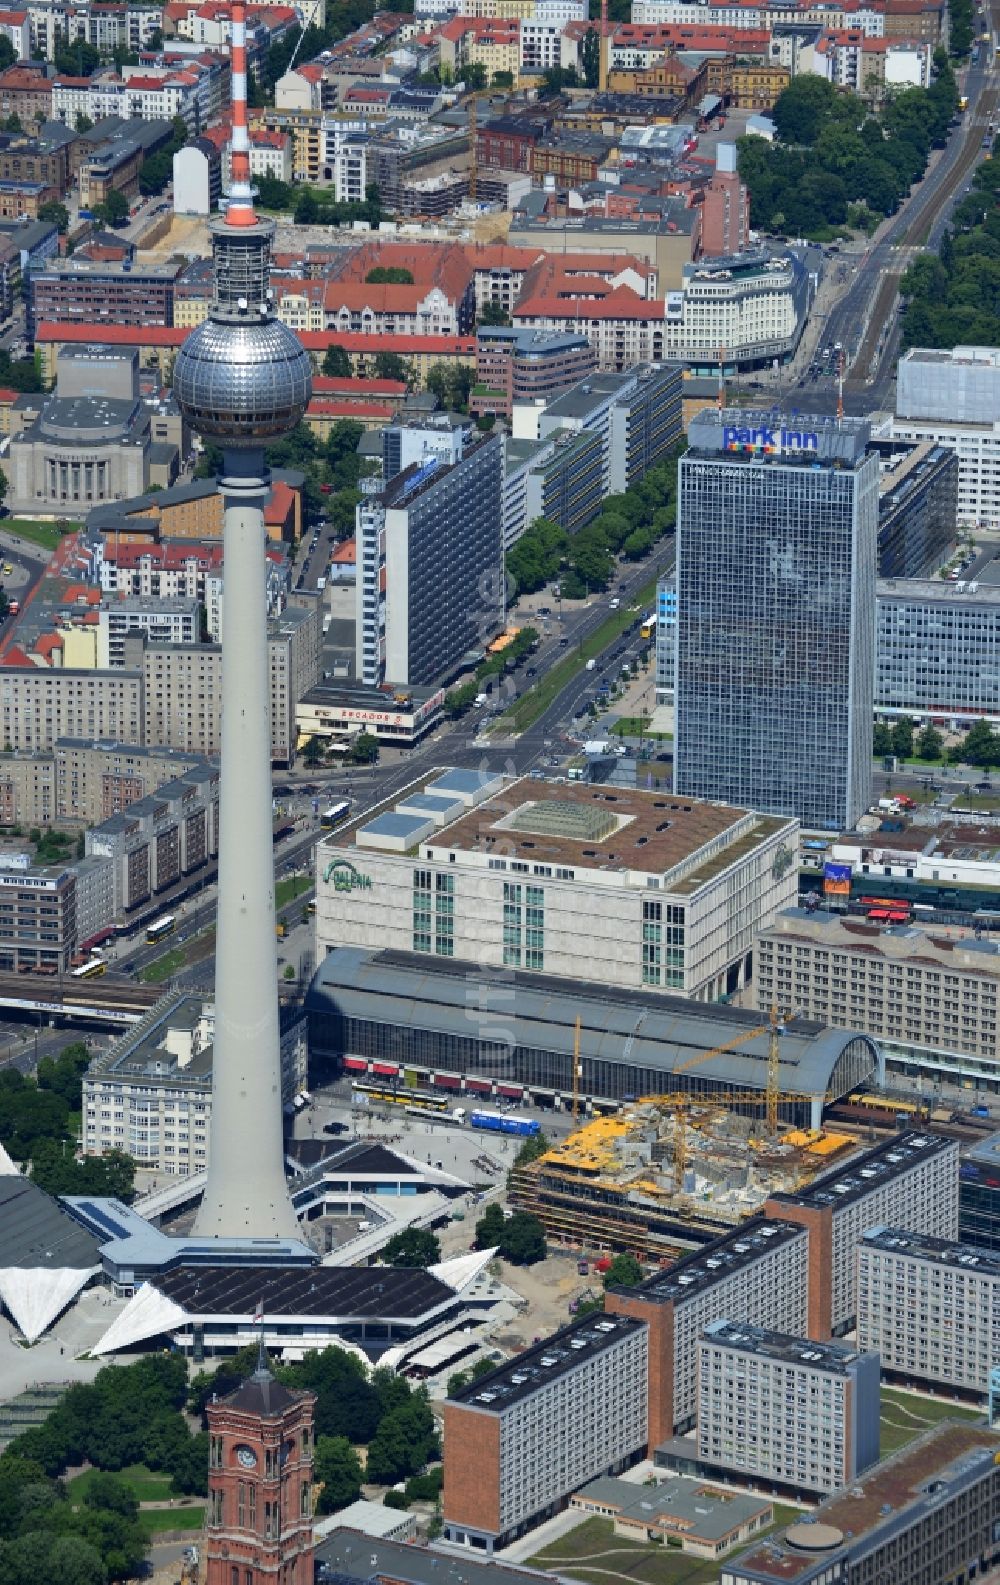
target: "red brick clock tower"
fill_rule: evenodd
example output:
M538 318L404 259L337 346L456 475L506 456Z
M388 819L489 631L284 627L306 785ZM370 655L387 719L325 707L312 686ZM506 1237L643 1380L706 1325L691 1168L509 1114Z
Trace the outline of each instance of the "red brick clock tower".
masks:
M205 1548L206 1585L313 1585L312 1479L314 1394L289 1390L272 1378L262 1352L259 1369L235 1393L207 1406L210 1446Z

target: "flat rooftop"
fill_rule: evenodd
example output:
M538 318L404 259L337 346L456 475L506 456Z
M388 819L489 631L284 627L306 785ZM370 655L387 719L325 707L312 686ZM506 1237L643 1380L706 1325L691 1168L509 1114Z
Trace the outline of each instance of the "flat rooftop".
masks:
M878 600L890 602L952 606L979 606L1000 604L1000 587L991 583L984 583L976 579L970 581L954 580L916 579L877 580L876 595Z
M859 1160L826 1174L798 1193L785 1192L771 1196L776 1201L806 1206L837 1206L863 1198L877 1185L910 1172L934 1156L949 1151L955 1152L957 1161L957 1143L950 1138L928 1132L908 1131L878 1143Z
M707 1325L702 1336L707 1343L792 1365L805 1366L812 1370L847 1376L853 1363L862 1357L862 1352L847 1345L833 1342L822 1343L749 1325L720 1320Z
M860 1243L861 1247L921 1260L934 1264L967 1271L981 1276L993 1278L1000 1277L1000 1252L958 1242L886 1227L877 1227L864 1231Z
M419 1321L429 1313L455 1300L455 1290L423 1269L383 1267L337 1267L311 1266L297 1270L260 1265L237 1268L195 1264L157 1276L156 1289L192 1316L252 1317L261 1302L268 1317L325 1317Z
M691 889L740 857L749 849L789 824L786 817L755 816L742 809L659 793L566 782L555 788L551 782L527 777L514 781L426 841L426 846L445 851L501 855L506 859L578 869L667 875L704 853L704 865L676 878ZM590 815L608 824L605 836L588 835ZM560 827L555 804L567 818Z
M782 911L761 936L771 940L799 941L831 951L895 962L911 962L960 974L979 973L995 980L1000 974L1000 940L965 936L944 936L907 923L888 927L867 921L795 908ZM889 854L898 851L993 862L997 850L978 848L974 842L961 843L920 841L920 832L915 829L908 833L876 833L864 840L864 847L878 847Z
M451 1395L451 1400L475 1409L493 1413L503 1412L514 1403L529 1396L643 1328L646 1323L633 1317L594 1313L572 1323L487 1375L480 1377L456 1394Z
M738 1556L733 1571L760 1581L792 1582L816 1570L828 1568L844 1549L869 1551L883 1530L887 1540L905 1526L913 1525L920 1513L938 1507L950 1491L959 1492L975 1474L991 1467L1000 1448L1000 1430L947 1420L866 1473L859 1482L825 1502L815 1509L816 1549L807 1548L810 1524L799 1522Z
M453 1549L440 1549L384 1540L343 1527L335 1530L317 1545L315 1554L319 1585L327 1580L364 1582L392 1582L396 1585L537 1585L541 1582L554 1582L557 1576L478 1557L473 1553L460 1555Z
M681 1301L714 1285L755 1261L766 1252L790 1243L804 1234L804 1229L796 1223L773 1220L761 1216L750 1220L715 1242L678 1260L666 1271L658 1273L642 1284L638 1290L620 1289L626 1293L636 1291L654 1302Z
M696 1537L708 1542L722 1542L740 1527L760 1515L764 1521L773 1509L768 1497L725 1490L702 1481L678 1477L641 1485L613 1477L598 1477L575 1494L576 1498L616 1509L621 1516L647 1524L661 1522L688 1537Z

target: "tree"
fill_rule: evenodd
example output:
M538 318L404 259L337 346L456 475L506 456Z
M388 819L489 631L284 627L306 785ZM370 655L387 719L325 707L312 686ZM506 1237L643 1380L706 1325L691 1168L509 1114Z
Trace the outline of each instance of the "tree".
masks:
M128 218L129 210L128 202L124 195L116 189L112 189L104 202L96 206L93 212L102 222L112 226L119 226Z
M908 717L903 717L894 722L892 729L892 753L903 760L912 757L913 751L913 743L914 723Z
M492 1202L475 1225L476 1243L479 1250L499 1246L503 1237L506 1220L502 1209L497 1202Z
M405 1492L401 1492L394 1488L390 1488L383 1496L383 1505L391 1509L408 1510L411 1501Z
M484 326L509 326L510 318L508 310L499 302L487 301L478 312L478 324Z
M65 205L57 200L50 200L39 207L38 218L55 224L60 234L64 234L68 230L69 220L69 213Z
M258 191L258 200L260 207L271 211L286 212L294 208L293 190L289 185L270 175L260 175L256 180Z
M383 351L376 354L373 363L373 370L375 378L398 381L409 385L411 377L410 369L400 355L396 353Z
M358 1499L361 1494L363 1475L360 1462L348 1439L343 1436L324 1436L317 1439L314 1455L313 1478L319 1488L317 1499L317 1512L321 1514L333 1513Z
M75 119L74 127L78 134L84 134L92 130L94 124L91 118L85 112L79 112Z
M884 722L879 722L874 723L873 732L873 755L880 758L893 754L891 728Z
M346 350L340 346L330 346L325 353L322 366L322 375L332 378L339 378L350 379L352 375L352 368L349 356Z
M0 70L5 70L16 63L17 57L13 44L7 35L0 35Z
M312 768L319 766L325 758L325 747L321 738L314 733L308 740L303 751L303 759L305 764Z
M307 187L301 191L296 201L294 213L294 220L297 225L311 225L317 223L318 207L315 197Z
M439 1262L441 1254L439 1241L433 1233L426 1229L411 1227L402 1230L389 1239L382 1251L382 1258L386 1264L396 1267L426 1268Z
M102 1509L119 1514L128 1519L135 1519L139 1512L139 1503L132 1488L118 1476L105 1471L96 1470L91 1472L84 1492L83 1503L93 1509Z
M595 88L599 85L600 69L601 42L598 29L591 27L584 36L580 49L580 53L585 85L589 88Z
M545 1258L547 1251L543 1225L536 1217L525 1211L515 1211L512 1217L506 1220L499 1253L513 1265L532 1265Z
M349 754L352 763L359 764L373 764L377 762L379 757L379 744L378 739L374 734L362 732L353 740Z
M98 49L80 38L71 42L63 40L55 47L54 58L57 74L86 77L92 76L102 62Z
M612 1287L636 1287L643 1279L643 1269L637 1258L632 1253L622 1253L614 1256L608 1269L603 1275L603 1284L606 1290Z
M968 732L958 751L959 760L970 765L979 766L987 770L993 766L1000 765L1000 738L995 735L989 723L985 721L978 721Z
M378 1483L391 1484L418 1472L438 1450L434 1421L425 1389L419 1389L385 1414L368 1446L366 1473L369 1480Z
M920 733L917 739L917 753L920 759L927 761L935 761L941 758L944 742L942 734L930 725L926 725Z
M101 1555L94 1545L79 1535L58 1535L46 1530L27 1531L8 1544L0 1556L0 1585L25 1585L34 1580L58 1581L60 1585L105 1585L106 1575Z
M487 87L487 68L481 63L475 62L464 65L460 74L466 90L470 92L480 91Z
M365 277L365 283L370 284L403 284L410 285L414 284L414 278L410 270L401 266L377 266L368 272Z

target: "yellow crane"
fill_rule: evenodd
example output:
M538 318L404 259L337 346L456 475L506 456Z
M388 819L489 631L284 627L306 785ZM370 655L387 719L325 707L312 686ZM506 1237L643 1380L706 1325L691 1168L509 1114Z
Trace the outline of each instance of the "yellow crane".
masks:
M675 1077L763 1035L768 1035L768 1055L764 1093L750 1089L714 1092L697 1098L686 1090L642 1097L643 1102L672 1109L675 1122L674 1155L675 1183L680 1186L687 1160L686 1118L692 1106L705 1106L733 1104L764 1104L767 1133L773 1136L777 1131L779 1106L784 1103L804 1101L804 1096L780 1092L780 1036L784 1028L776 1007L772 1005L767 1023L743 1031L732 1039L686 1060L672 1071Z

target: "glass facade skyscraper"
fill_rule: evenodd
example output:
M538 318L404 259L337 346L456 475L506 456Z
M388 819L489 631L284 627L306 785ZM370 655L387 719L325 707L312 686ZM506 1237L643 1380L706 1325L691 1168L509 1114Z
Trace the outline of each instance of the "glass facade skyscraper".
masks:
M796 815L805 826L830 830L849 829L870 804L878 509L878 459L865 453L871 427L865 422L727 410L702 412L689 425L689 449L680 462L677 554L675 790L682 795L723 801L762 812Z

